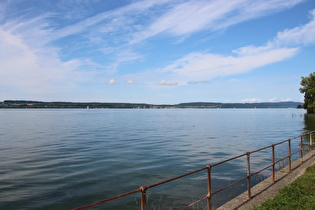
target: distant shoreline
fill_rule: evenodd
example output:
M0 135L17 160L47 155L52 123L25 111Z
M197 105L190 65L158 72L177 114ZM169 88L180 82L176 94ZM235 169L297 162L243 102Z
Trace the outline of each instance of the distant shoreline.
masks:
M38 101L16 100L6 100L0 103L0 109L10 109L14 108L25 109L29 108L44 109L166 109L189 108L211 109L230 108L302 108L303 103L299 102L272 102L250 103L228 103L206 102L197 102L181 103L173 105L168 105L166 104L162 105L158 105L142 103L113 103L91 102L46 102Z

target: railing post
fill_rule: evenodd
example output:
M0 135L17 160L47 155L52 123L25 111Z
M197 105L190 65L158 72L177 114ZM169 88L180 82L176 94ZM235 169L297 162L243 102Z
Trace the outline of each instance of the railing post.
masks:
M300 139L300 154L301 164L303 161L303 136L301 136Z
M248 199L251 199L251 179L250 164L250 152L248 152L247 155L247 177L248 193Z
M275 181L275 145L272 145L272 180L274 184Z
M207 173L208 183L208 187L207 202L207 206L208 210L211 210L211 199L212 195L211 188L211 170L212 166L211 165L207 165Z
M289 139L288 142L288 163L289 171L291 171L291 139Z
M147 186L142 186L140 187L141 193L141 210L146 210L146 192L148 188Z

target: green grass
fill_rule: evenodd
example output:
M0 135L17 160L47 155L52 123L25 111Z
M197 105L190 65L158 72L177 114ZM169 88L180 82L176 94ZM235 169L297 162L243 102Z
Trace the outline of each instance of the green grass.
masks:
M271 210L269 209L276 210L290 210L294 209L307 210L315 210L315 165L314 165L307 168L305 173L290 184L280 190L278 194L272 199L270 199L256 207L252 210Z

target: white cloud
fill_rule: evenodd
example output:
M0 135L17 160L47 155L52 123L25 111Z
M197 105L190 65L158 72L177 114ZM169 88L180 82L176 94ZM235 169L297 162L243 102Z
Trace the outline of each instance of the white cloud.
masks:
M237 49L232 51L233 53L238 55L239 56L257 55L267 52L271 50L275 49L275 45L272 43L270 42L266 44L268 45L258 47L251 45L243 47Z
M241 56L258 54L269 51L273 49L279 48L285 46L297 46L305 44L311 44L315 43L315 9L311 11L310 12L311 16L311 20L309 22L304 25L290 29L285 29L284 31L278 32L276 37L271 41L269 42L264 46L256 47L251 45L249 46L242 47L233 51L233 53L234 53Z
M127 84L135 84L135 81L131 80L127 80L126 83Z
M254 98L248 98L240 101L243 101L241 102L248 103L256 103L265 101L266 100ZM278 99L277 97L273 97L275 98L272 98L266 101L270 102L284 102L293 101L293 100L289 98L285 99Z
M253 98L249 98L247 99L241 100L242 102L247 103L254 103L260 102L264 101L261 99Z
M92 74L85 72L79 72L80 66L84 65L84 61L76 59L77 60L70 60L66 62L63 62L57 57L56 48L33 48L29 46L18 36L3 30L0 26L0 44L1 48L0 53L0 61L1 65L0 74L0 83L8 87L23 91L35 93L53 92L57 90L64 90L69 87L74 86L91 78Z
M277 99L279 98L275 97L268 100L270 102L275 102L279 100Z
M199 52L190 53L182 58L174 61L170 64L162 68L134 74L127 76L143 81L143 83L151 87L156 87L154 81L158 80L160 86L182 86L196 84L204 84L209 83L211 79L218 77L223 77L245 73L253 70L276 62L280 62L286 59L288 59L296 55L300 49L296 48L283 48L275 49L271 48L267 50L256 50L252 45L252 50L247 50L233 56Z
M162 69L161 72L171 72L176 74L180 77L189 81L192 80L199 80L210 79L216 77L222 76L226 76L243 73L269 64L285 60L293 56L297 53L298 49L296 48L283 48L279 49L272 49L268 51L257 53L253 55L235 56L224 56L216 54L206 53L202 53L198 52L189 54L181 59L177 60L170 65Z
M311 11L310 10L311 18L312 18L309 23L306 24L302 26L296 27L292 29L286 29L285 31L281 32L278 33L275 42L282 44L290 44L288 45L295 44L311 44L315 43L315 9Z
M111 85L119 83L114 79L110 79L109 82L110 86Z

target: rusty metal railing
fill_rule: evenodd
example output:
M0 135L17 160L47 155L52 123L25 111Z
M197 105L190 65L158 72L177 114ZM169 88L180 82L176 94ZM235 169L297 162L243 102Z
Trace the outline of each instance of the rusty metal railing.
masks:
M102 200L83 206L73 209L76 210L80 210L85 209L108 202L114 200L133 194L141 192L141 210L145 210L147 207L147 194L148 189L185 177L198 173L202 171L207 171L207 186L208 191L206 195L200 199L182 208L182 209L186 209L195 205L203 201L207 200L207 209L210 210L212 207L212 200L213 196L220 192L229 188L247 179L247 189L248 199L252 198L251 192L252 184L251 177L271 168L271 176L273 184L276 180L276 171L275 167L277 163L287 160L287 166L289 171L293 170L292 169L292 156L299 153L300 164L304 162L303 147L303 137L309 137L309 141L307 153L312 153L310 157L314 156L312 149L313 149L313 139L315 131L312 131L293 138L282 141L278 143L236 156L214 164L206 166L197 170L169 179L164 181L147 186L142 186L132 191L128 192L109 198ZM247 167L247 175L244 177L222 188L212 192L212 179L211 177L213 168L224 163L241 158L242 157L246 157ZM271 147L271 164L270 164L259 170L254 172L251 171L251 155L258 152L263 151L270 149ZM287 155L277 160L275 156L276 146L281 145L287 143ZM292 151L291 142L298 139L299 141L299 149L296 151Z

